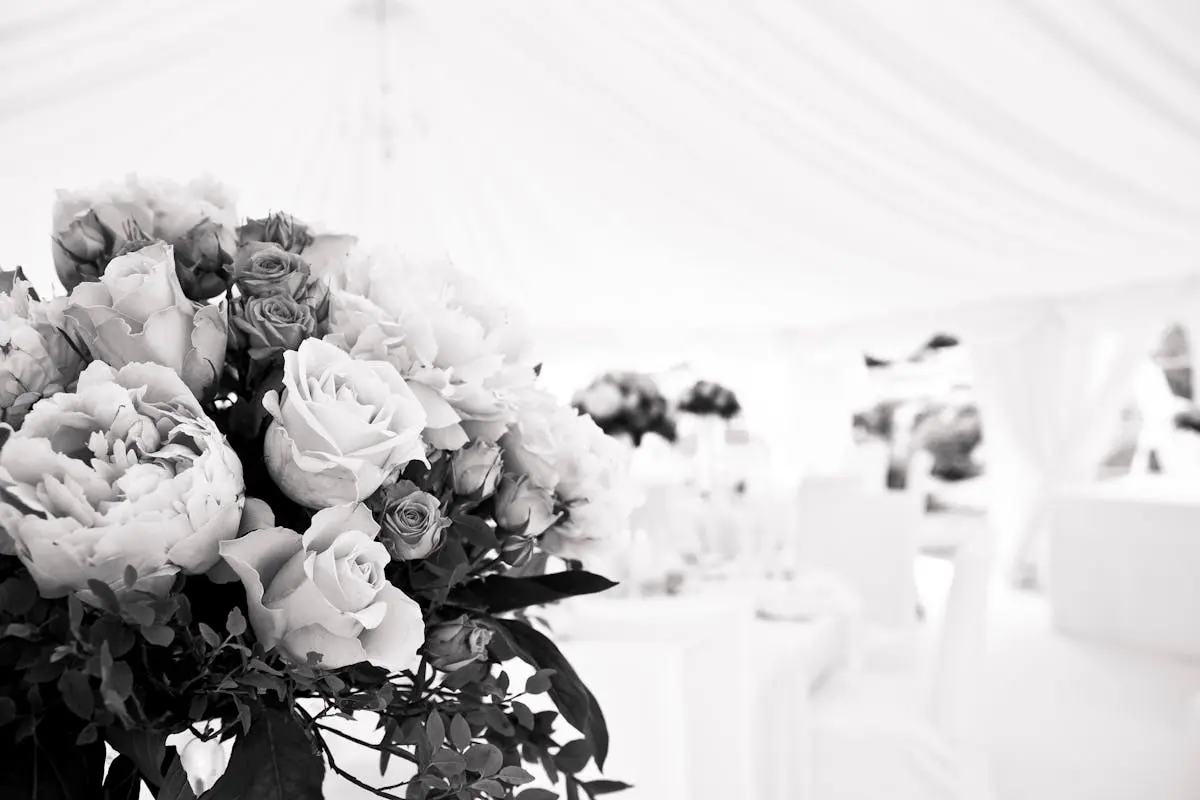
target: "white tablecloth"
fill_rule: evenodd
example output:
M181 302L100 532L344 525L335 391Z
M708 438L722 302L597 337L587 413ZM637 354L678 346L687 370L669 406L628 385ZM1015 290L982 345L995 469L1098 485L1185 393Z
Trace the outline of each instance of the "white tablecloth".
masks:
M811 687L846 661L848 642L845 623L831 614L804 621L767 621L756 618L754 595L733 591L704 596L595 601L579 607L560 645L604 708L612 740L606 776L634 784L624 800L685 798L698 800L737 797L802 797L809 752L806 707Z
M1050 597L1055 625L1061 631L1168 654L1200 658L1200 580L1196 580L1200 562L1200 486L1158 478L1149 477L1105 482L1064 491L1055 501L1050 553Z

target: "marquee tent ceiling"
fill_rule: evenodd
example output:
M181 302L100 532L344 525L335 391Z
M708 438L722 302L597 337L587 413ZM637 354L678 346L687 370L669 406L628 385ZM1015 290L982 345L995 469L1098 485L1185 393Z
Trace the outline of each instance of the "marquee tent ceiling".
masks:
M960 3L932 0L398 0L392 2L127 0L105 3L44 0L37 3L0 2L0 260L44 269L51 188L137 172L185 177L205 170L241 189L243 214L281 207L417 251L447 251L459 264L499 282L543 324L565 328L822 326L1026 296L1089 291L1196 273L1200 266L1200 6L1189 0L1018 0Z

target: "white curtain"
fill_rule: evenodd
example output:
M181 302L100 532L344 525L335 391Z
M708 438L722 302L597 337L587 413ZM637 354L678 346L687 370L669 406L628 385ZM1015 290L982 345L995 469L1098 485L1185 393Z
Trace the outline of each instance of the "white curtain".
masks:
M1037 570L1048 522L1048 500L1063 485L1092 480L1111 438L1122 405L1130 399L1136 374L1170 314L1174 299L1161 290L1128 297L1034 303L1004 321L994 320L968 339L989 455L988 473L992 486L991 514L1003 556L1018 570Z

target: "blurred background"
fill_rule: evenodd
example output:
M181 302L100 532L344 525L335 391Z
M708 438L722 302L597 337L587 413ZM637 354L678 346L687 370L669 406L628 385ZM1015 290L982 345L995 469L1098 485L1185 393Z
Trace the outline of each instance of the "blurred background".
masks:
M284 209L321 229L452 261L482 278L528 323L543 356L542 382L586 411L592 382L613 371L637 426L652 412L672 422L641 435L614 423L643 496L632 546L608 567L627 594L570 612L571 655L611 713L614 774L639 786L628 797L728 796L747 787L695 780L710 758L756 780L755 796L837 798L1200 798L1200 417L1193 386L1200 302L1200 4L1188 0L1010 1L726 0L159 0L0 0L0 267L21 266L42 291L51 291L50 214L56 193L137 174L186 180L208 174L235 189L241 217ZM706 737L687 721L736 661L745 672L745 716L724 718ZM685 411L683 397L703 379L734 392L739 408L729 415ZM639 725L639 708L674 697L661 729ZM670 663L665 684L645 663L649 644ZM762 753L730 744L763 730Z

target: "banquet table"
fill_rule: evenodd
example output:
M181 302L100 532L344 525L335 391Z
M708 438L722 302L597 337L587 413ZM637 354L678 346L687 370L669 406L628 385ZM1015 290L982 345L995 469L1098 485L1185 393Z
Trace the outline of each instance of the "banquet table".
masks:
M1115 480L1070 488L1060 493L1053 504L1054 519L1050 545L1050 600L1055 627L1064 632L1174 656L1200 658L1200 581L1196 581L1196 565L1200 563L1200 487L1162 477L1150 476Z
M595 694L607 717L612 745L604 776L635 785L622 795L628 800L651 798L806 797L809 745L805 711L812 687L846 662L849 645L846 621L827 612L803 619L762 619L752 593L734 590L707 595L599 600L583 605L573 613L569 628L560 631L560 646Z

